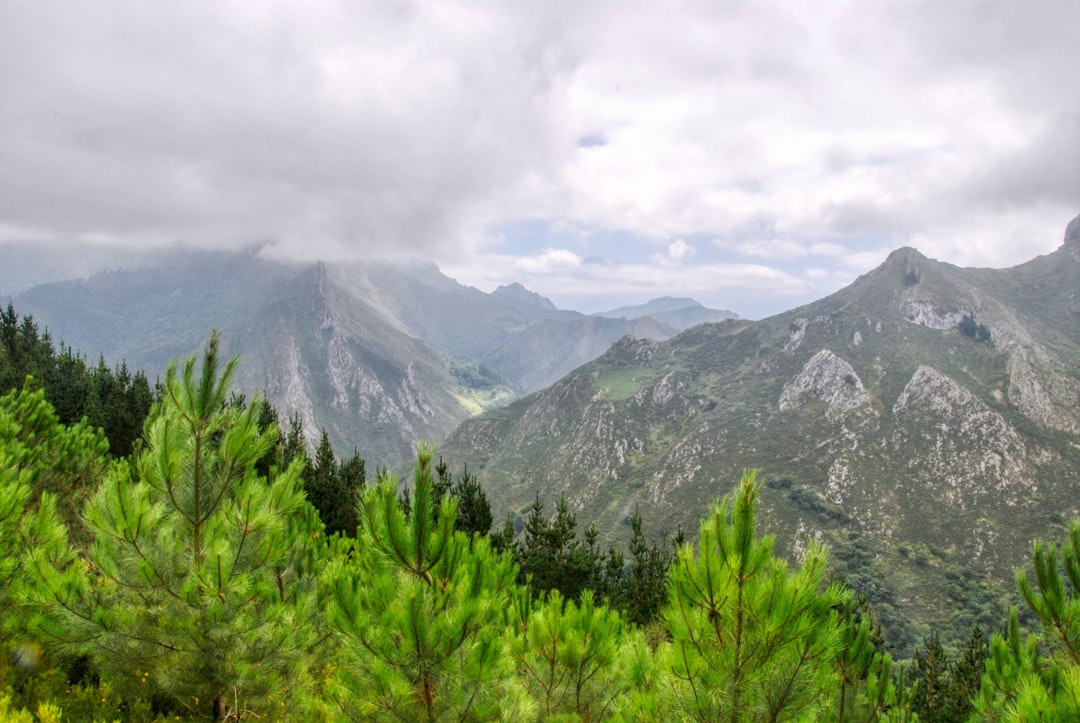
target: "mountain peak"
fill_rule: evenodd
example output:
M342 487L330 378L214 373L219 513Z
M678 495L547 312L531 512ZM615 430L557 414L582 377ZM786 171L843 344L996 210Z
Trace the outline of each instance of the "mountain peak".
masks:
M905 246L897 249L891 252L886 259L885 264L898 263L905 263L920 260L927 260L925 256L915 248Z
M1080 216L1077 216L1067 225L1064 236L1063 242L1064 246L1069 247L1080 248Z
M499 294L508 295L545 309L554 310L557 308L549 299L535 292L531 291L516 281L510 284L500 286L492 293Z

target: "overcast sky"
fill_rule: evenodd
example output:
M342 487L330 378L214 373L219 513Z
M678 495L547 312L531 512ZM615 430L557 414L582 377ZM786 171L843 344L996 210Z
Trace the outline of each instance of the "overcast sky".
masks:
M73 239L116 245L189 244L215 248L263 245L263 253L306 259L412 254L437 261L448 275L485 290L516 280L565 307L591 311L666 295L687 295L755 319L829 294L880 263L891 250L910 244L933 258L966 266L1010 266L1059 247L1066 223L1080 212L1080 3L1002 0L699 2L588 1L366 2L0 0L0 240Z

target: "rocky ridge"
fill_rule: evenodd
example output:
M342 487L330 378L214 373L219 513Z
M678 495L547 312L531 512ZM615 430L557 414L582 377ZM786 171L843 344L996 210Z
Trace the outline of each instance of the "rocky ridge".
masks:
M916 631L984 616L991 625L989 589L1004 595L1034 536L1046 537L1080 510L1080 425L1080 324L1062 322L1080 285L1080 268L1071 252L1080 237L1080 220L1071 223L1062 249L1009 270L960 269L904 248L846 289L810 305L758 322L732 321L696 327L666 341L645 343L626 340L546 390L459 426L443 450L479 471L499 514L522 514L538 492L548 500L565 493L572 508L611 537L620 537L635 506L648 511L653 533L691 532L711 501L728 489L743 467L758 467L768 487L762 498L762 517L782 549L795 554L812 537L832 544L841 562L857 558L860 589L876 598L892 628Z

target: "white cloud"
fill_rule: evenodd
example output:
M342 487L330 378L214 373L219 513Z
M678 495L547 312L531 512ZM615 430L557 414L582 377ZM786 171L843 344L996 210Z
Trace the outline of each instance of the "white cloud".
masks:
M687 242L682 238L678 238L668 244L664 254L655 254L653 257L656 263L667 266L680 265L689 260L695 255L696 251L695 247Z
M573 270L582 266L583 262L582 258L573 252L565 249L546 249L543 253L532 256L515 258L507 265L514 273L539 276L558 274ZM509 278L507 282L515 280Z
M649 290L677 273L699 285L736 283L744 272L762 284L761 295L785 292L809 278L845 278L904 244L955 264L1013 264L1057 247L1065 223L1080 210L1080 95L1071 92L1080 4L1067 0L1022 3L918 0L904 3L676 0L669 3L605 0L569 6L541 1L464 0L441 3L365 0L302 4L196 0L180 4L60 1L3 4L0 13L0 237L71 238L148 245L178 240L208 246L266 244L267 253L304 258L414 253L448 264L487 266L471 254L514 246L522 255L503 259L515 273L573 279L589 288ZM597 253L598 239L619 232L630 239L610 274L584 259ZM492 242L491 231L526 221L548 222L552 238ZM773 277L763 271L773 262L808 263L825 273Z

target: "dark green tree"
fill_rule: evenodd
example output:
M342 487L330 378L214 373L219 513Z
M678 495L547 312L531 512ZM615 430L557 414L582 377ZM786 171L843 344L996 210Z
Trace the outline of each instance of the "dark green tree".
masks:
M667 582L669 570L673 556L655 540L651 543L646 542L642 528L642 519L640 513L636 510L631 520L631 537L628 548L630 556L630 566L627 584L630 592L627 596L627 616L630 621L638 625L645 625L657 619L668 598Z
M458 500L458 513L455 523L456 529L470 536L474 534L486 536L490 533L493 520L490 504L478 478L469 473L466 465L451 489L451 495Z
M528 580L534 595L538 596L550 590L559 590L565 598L576 601L584 591L593 587L599 575L599 559L593 546L577 538L577 517L570 511L565 496L561 496L557 504L555 515L548 519L543 514L544 503L537 497L526 519L523 537L516 549L516 557L521 570L519 579L522 583Z
M935 721L952 721L952 691L951 687L952 669L952 662L946 654L935 630L914 658L914 666L909 672L912 677L912 710L918 714L920 720Z

